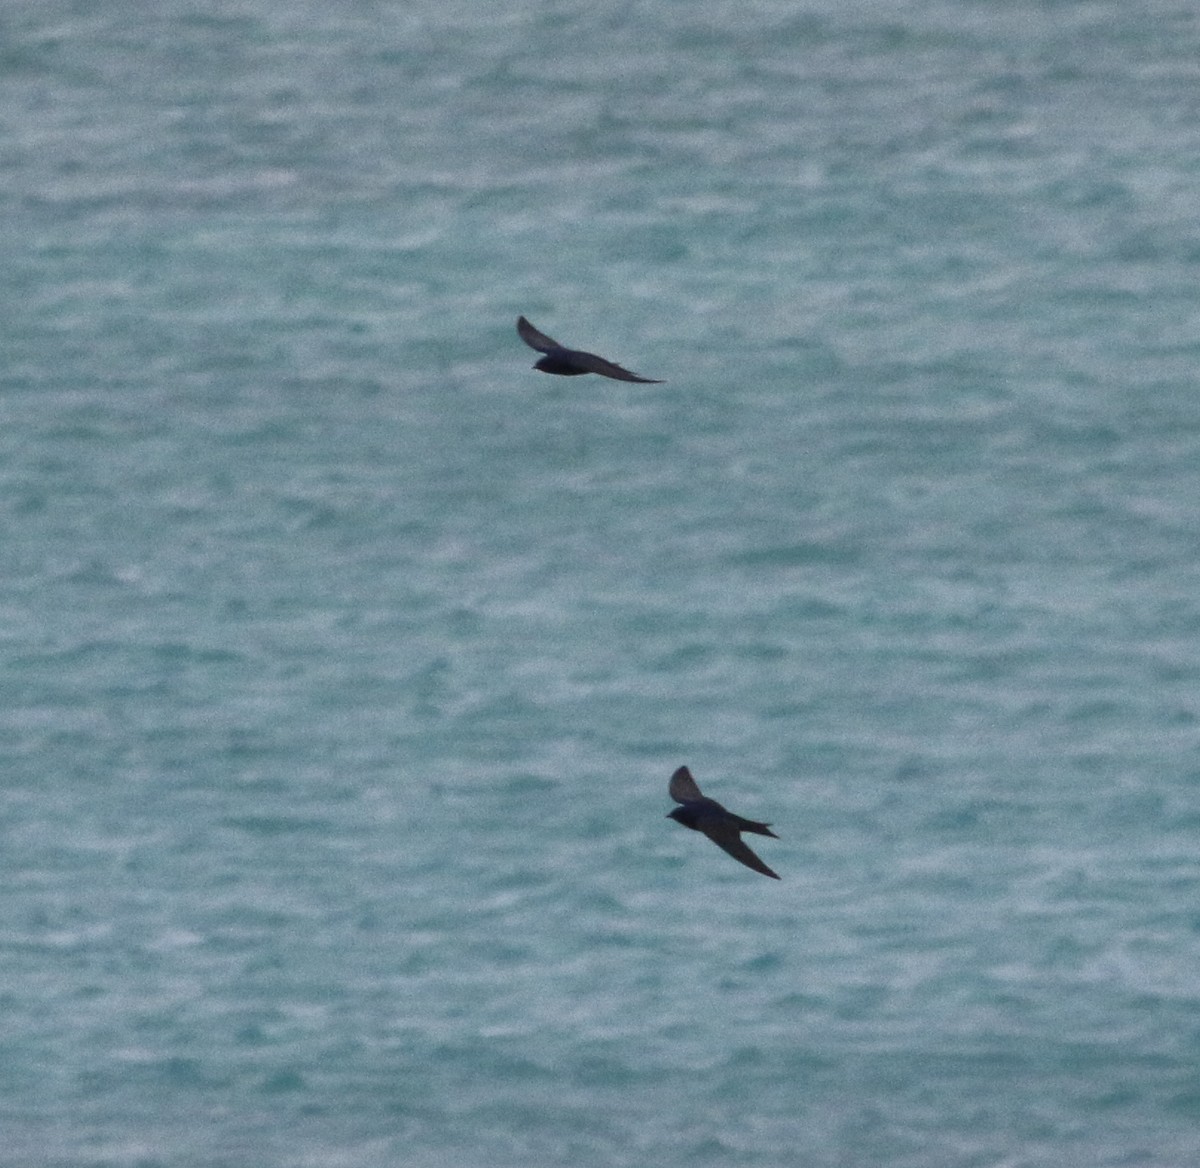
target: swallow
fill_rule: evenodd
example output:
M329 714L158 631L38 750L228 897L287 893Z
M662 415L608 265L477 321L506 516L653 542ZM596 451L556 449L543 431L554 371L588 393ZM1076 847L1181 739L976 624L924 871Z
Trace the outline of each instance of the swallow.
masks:
M660 384L659 380L642 377L596 355L582 351L568 349L536 329L523 315L517 320L517 331L522 340L532 348L545 354L532 368L548 373L570 376L592 373L621 381Z
M681 805L666 816L691 829L702 832L713 842L745 866L774 879L781 879L740 839L743 831L779 839L768 824L749 820L730 812L719 803L703 795L687 767L681 765L670 778L668 792L671 798Z

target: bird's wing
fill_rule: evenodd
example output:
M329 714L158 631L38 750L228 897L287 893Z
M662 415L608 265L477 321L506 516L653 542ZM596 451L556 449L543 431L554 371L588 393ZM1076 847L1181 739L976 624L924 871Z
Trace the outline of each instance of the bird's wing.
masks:
M706 826L703 831L712 841L741 863L757 872L778 880L779 876L767 866L741 838L736 828L728 824Z
M553 349L563 348L555 341L535 328L524 316L519 316L517 323L517 331L522 340L533 349L546 353Z
M614 379L628 382L649 383L662 383L658 380L643 377L633 373L616 364L594 354L581 351L571 351L571 362L582 370Z
M668 792L670 797L676 802L683 803L704 798L689 769L685 766L681 766L673 774L670 779Z

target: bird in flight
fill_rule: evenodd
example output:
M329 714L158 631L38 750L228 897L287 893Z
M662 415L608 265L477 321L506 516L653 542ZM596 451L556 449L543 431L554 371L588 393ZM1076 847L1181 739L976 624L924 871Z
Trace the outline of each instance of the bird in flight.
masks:
M523 315L517 320L517 331L522 340L532 348L545 354L533 367L544 372L568 376L592 373L621 381L659 384L659 380L642 377L596 355L587 352L566 348L535 328Z
M769 824L748 820L728 811L719 803L703 795L687 767L682 765L672 775L668 788L670 797L681 805L666 816L684 826L703 833L718 846L747 867L774 879L781 879L741 840L741 833L745 831L778 839Z

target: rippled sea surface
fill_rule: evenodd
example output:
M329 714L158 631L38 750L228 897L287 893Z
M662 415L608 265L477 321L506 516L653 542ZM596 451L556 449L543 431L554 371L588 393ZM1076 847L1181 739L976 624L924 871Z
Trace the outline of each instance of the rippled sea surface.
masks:
M1200 137L1200 22L1179 3L710 1L44 2L0 12L0 1003L0 1165L70 1168L751 1166L755 1168L1184 1168L1200 1159ZM783 879L768 881L668 820L667 776L685 762L709 794L778 831L754 846ZM542 375L512 327L519 312L562 341L599 352L664 385Z

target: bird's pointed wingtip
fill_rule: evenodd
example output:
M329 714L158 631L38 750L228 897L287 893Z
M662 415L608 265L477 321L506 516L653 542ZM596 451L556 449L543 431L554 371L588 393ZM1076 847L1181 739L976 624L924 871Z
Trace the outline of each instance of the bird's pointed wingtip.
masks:
M668 789L669 796L677 802L684 802L703 798L702 794L688 767L684 765L677 768L670 778Z
M536 328L524 315L520 315L517 320L516 329L520 338L530 347L544 353L557 347L557 342Z

